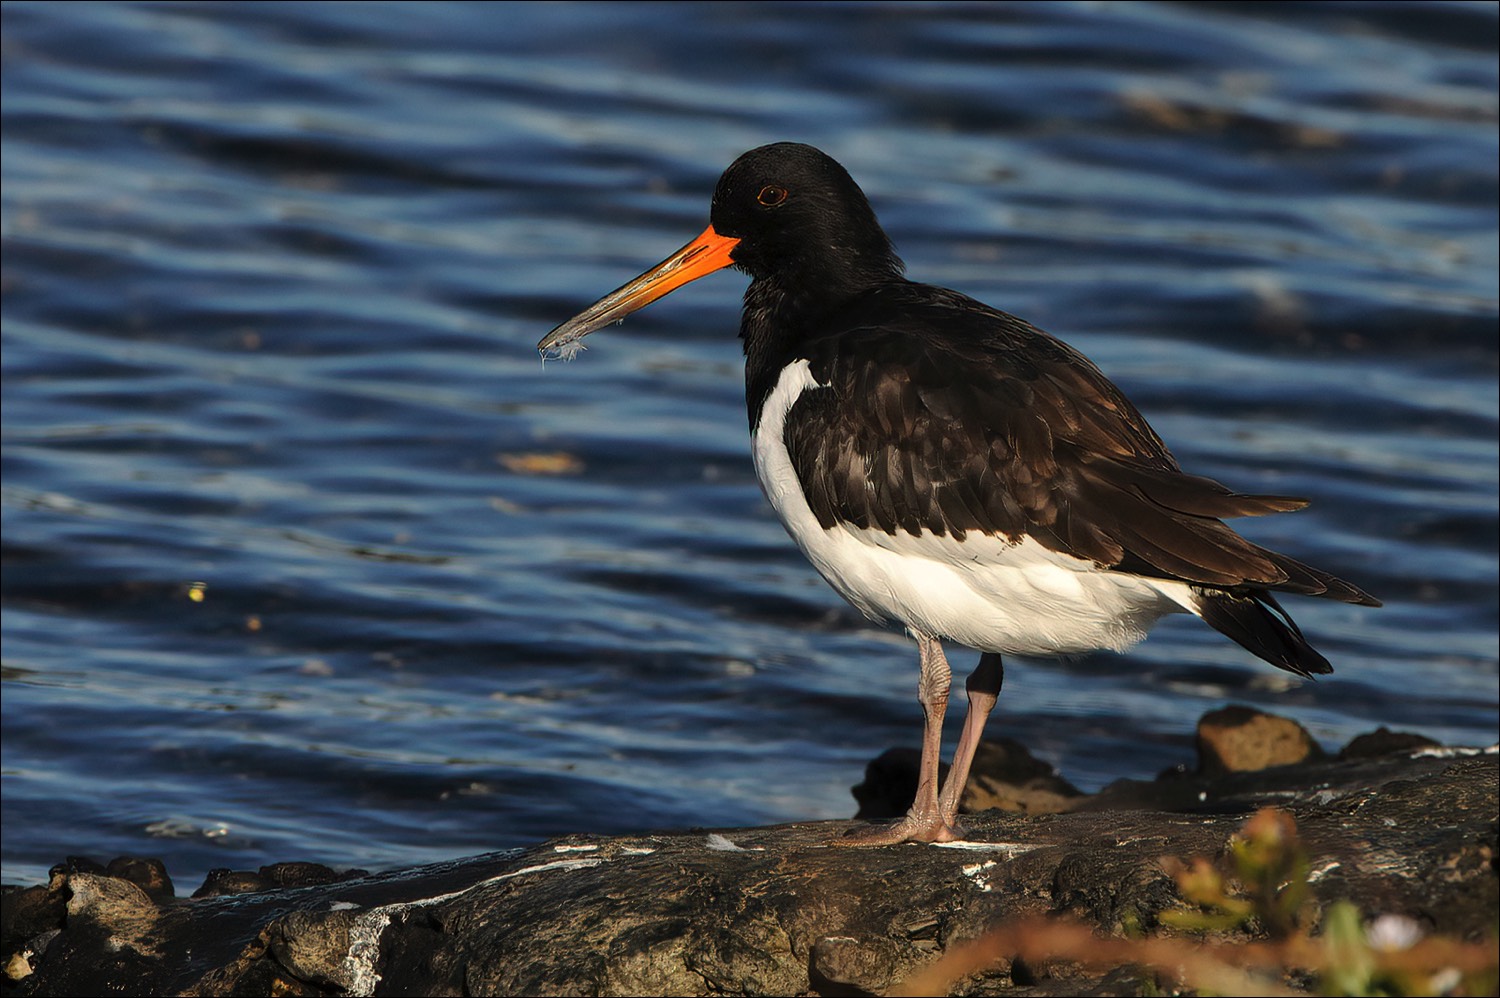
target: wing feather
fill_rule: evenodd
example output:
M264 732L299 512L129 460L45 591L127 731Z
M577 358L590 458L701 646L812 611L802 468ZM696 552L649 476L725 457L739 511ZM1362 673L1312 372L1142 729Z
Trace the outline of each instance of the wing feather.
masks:
M1361 603L1377 602L1349 583L1246 541L1221 520L1301 509L1307 500L1292 497L1239 494L1211 479L1183 473L1165 445L1123 394L1087 358L1032 325L952 292L904 283L880 289L841 322L798 345L820 387L803 392L786 423L786 445L813 512L825 528L842 523L892 534L929 532L961 540L969 531L1016 540L1029 535L1049 548L1114 569L1225 589L1283 590Z

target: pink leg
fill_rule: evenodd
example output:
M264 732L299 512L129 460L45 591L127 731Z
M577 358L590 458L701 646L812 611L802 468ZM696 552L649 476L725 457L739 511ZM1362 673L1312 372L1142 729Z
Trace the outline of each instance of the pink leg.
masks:
M993 653L983 653L976 667L967 680L968 707L962 731L947 779L943 787L939 805L939 814L944 825L959 831L957 815L974 756L987 720L996 703L1003 681L1003 667L1001 655Z
M909 841L939 842L956 840L959 836L946 819L938 798L938 780L942 730L951 682L951 672L939 641L922 635L914 635L918 641L921 665L919 684L919 701L925 713L924 737L917 792L913 805L905 817L893 825L858 831L837 840L835 844L863 846L886 845Z

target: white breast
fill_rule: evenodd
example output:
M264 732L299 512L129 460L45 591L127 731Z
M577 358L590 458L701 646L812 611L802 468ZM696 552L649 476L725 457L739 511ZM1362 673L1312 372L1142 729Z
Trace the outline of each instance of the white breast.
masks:
M1070 654L1102 649L1122 650L1140 641L1159 617L1172 612L1195 612L1187 584L1106 571L1091 562L1052 552L1028 537L1015 542L970 531L962 541L925 532L921 536L837 525L824 530L807 504L783 439L787 413L803 391L822 390L804 360L785 367L765 404L752 443L754 462L763 490L789 534L823 577L848 601L874 621L899 622L917 633L951 640L981 651L1023 654Z

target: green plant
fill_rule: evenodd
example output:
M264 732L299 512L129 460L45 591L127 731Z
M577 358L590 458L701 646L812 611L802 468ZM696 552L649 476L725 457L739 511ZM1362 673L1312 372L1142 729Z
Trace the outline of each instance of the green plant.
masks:
M1315 926L1308 854L1291 815L1270 807L1257 813L1230 840L1226 850L1227 872L1205 859L1167 862L1186 904L1160 915L1161 924L1189 933L1261 933L1267 939L1205 940L1188 937L1100 938L1091 927L1064 920L1035 918L1005 923L972 942L950 948L938 961L890 992L897 995L945 994L962 978L1017 956L1034 966L1063 959L1100 972L1131 964L1149 971L1144 987L1152 990L1157 976L1210 995L1298 995L1294 983L1310 980L1324 996L1494 995L1500 980L1500 932L1477 944L1442 936L1422 936L1414 921L1387 915L1369 924L1355 904L1343 899L1329 905Z

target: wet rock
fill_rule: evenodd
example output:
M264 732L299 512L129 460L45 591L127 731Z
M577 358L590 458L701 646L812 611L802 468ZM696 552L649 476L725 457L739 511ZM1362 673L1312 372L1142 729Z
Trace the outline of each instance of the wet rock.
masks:
M259 874L269 883L278 888L310 886L335 883L368 875L368 871L357 869L338 871L319 863L303 862L282 862L260 868Z
M195 899L226 896L269 889L273 886L257 873L246 871L234 871L227 868L216 868L209 871L202 886L191 896Z
M966 817L971 841L947 846L833 847L847 821L608 838L572 836L519 851L370 876L266 868L255 875L272 887L175 901L153 896L132 880L80 864L61 869L49 887L6 892L6 960L22 959L5 983L6 994L376 995L391 994L776 994L858 995L886 993L951 949L1019 918L1063 916L1084 921L1103 940L1167 932L1160 915L1182 903L1169 870L1176 859L1219 856L1250 813L1269 801L1293 814L1317 875L1313 887L1321 900L1349 899L1368 915L1396 915L1464 941L1488 938L1499 896L1496 872L1497 757L1492 751L1430 750L1304 763L1213 777L1197 774L1082 799L1067 813L1029 814L991 810ZM1002 958L956 986L970 995L1143 993L1162 987L1150 975L1126 968L1101 975L1064 960Z
M210 871L203 884L192 896L196 898L216 897L278 889L288 887L317 886L368 875L368 871L358 870L339 872L321 864L305 862L283 862L262 867L257 871L233 871L226 868L218 868Z
M274 922L266 934L268 952L294 977L318 987L347 991L353 983L346 961L350 946L351 929L354 925L354 915L346 910L325 912L296 911Z

